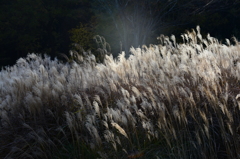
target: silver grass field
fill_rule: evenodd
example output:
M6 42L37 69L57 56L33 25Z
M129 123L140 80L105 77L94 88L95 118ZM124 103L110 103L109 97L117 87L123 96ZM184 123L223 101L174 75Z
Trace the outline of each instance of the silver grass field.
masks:
M143 46L139 48L131 48L131 55L126 60L124 52L115 60L112 55L106 56L103 64L97 63L93 55L89 55L81 62L62 63L56 59L52 60L47 56L43 57L35 54L30 54L25 58L20 58L15 65L1 70L0 75L0 158L8 159L112 159L140 158L145 159L236 159L240 157L240 44L235 38L221 42L209 35L203 38L198 27L196 29L182 34L183 43L176 43L175 36L167 37L162 35L158 38L161 44L157 45Z

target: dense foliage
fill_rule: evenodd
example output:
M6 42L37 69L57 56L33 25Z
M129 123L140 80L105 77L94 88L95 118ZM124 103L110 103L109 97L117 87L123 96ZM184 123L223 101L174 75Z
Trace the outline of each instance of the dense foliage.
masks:
M53 57L56 57L58 53L67 53L69 50L71 42L69 36L69 30L79 25L79 22L88 23L93 15L89 9L90 5L88 1L70 0L2 0L0 3L0 49L1 65L14 64L19 57L25 57L29 53L35 52L44 54L45 52Z
M85 50L92 49L93 51L97 49L91 39L93 35L99 35L104 37L110 43L112 52L115 57L123 50L128 53L131 46L137 47L143 44L157 43L156 36L162 34L169 35L174 34L179 36L186 29L190 29L199 24L203 30L203 36L210 32L213 36L222 40L226 37L230 38L234 35L238 38L240 35L239 31L240 23L239 17L240 12L239 8L239 0L167 0L150 0L152 1L140 0L136 1L130 0L53 0L0 0L0 66L13 65L19 57L26 57L27 54L33 52L42 54L46 53L52 57L56 57L60 53L68 54L68 52L72 47L72 43L79 42Z

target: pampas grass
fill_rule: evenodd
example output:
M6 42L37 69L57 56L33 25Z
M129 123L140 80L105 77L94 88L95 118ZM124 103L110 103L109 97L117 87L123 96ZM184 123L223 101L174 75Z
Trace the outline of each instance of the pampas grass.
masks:
M240 49L239 42L235 39L231 42L226 39L226 45L209 35L205 38L201 35L199 26L196 30L188 31L182 35L183 43L177 43L174 35L167 37L162 35L158 38L161 44L157 45L144 46L140 48L131 48L132 54L127 60L123 52L116 60L110 55L106 55L104 63L99 64L92 55L85 56L85 61L78 62L62 63L56 59L52 60L47 56L42 56L30 53L26 58L20 58L15 65L1 70L0 77L0 158L102 158L106 159L138 158L177 159L181 158L186 159L192 158L197 159L225 159L240 158L240 145L239 141L240 129L239 93L240 65Z

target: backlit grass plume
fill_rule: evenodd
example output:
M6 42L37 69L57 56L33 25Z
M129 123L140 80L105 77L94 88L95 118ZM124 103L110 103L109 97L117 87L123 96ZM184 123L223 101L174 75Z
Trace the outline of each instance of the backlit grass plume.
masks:
M95 58L89 55L89 60L79 63L74 62L63 64L56 59L52 60L46 56L42 57L31 53L25 58L20 58L14 66L3 69L0 73L0 158L17 158L21 159L32 158L54 158L58 159L81 158L123 159L127 158L184 159L227 159L240 158L240 145L239 141L240 125L240 43L235 39L233 44L227 39L225 45L209 35L205 38L201 37L200 28L182 34L183 43L176 43L175 37L159 36L160 45L144 46L140 48L131 48L132 55L126 59L123 51L116 60L110 55L106 55L103 65L96 63Z

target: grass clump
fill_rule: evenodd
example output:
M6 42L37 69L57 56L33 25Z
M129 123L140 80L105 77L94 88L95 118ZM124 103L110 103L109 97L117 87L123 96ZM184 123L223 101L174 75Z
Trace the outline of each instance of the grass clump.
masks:
M88 62L64 64L55 59L51 61L49 57L42 57L31 53L25 59L20 58L14 66L3 69L0 73L0 150L0 158L101 158L105 159L112 158L120 159L124 158L189 159L226 159L239 158L240 147L239 142L239 126L240 91L239 87L240 71L240 47L237 40L233 45L228 40L226 45L221 43L216 39L209 36L202 38L199 26L196 30L182 35L184 43L176 44L174 36L168 37L162 36L158 38L162 43L158 45L145 46L141 48L131 49L132 54L127 60L122 52L116 61L111 55L107 55L103 64L98 64L90 55Z

